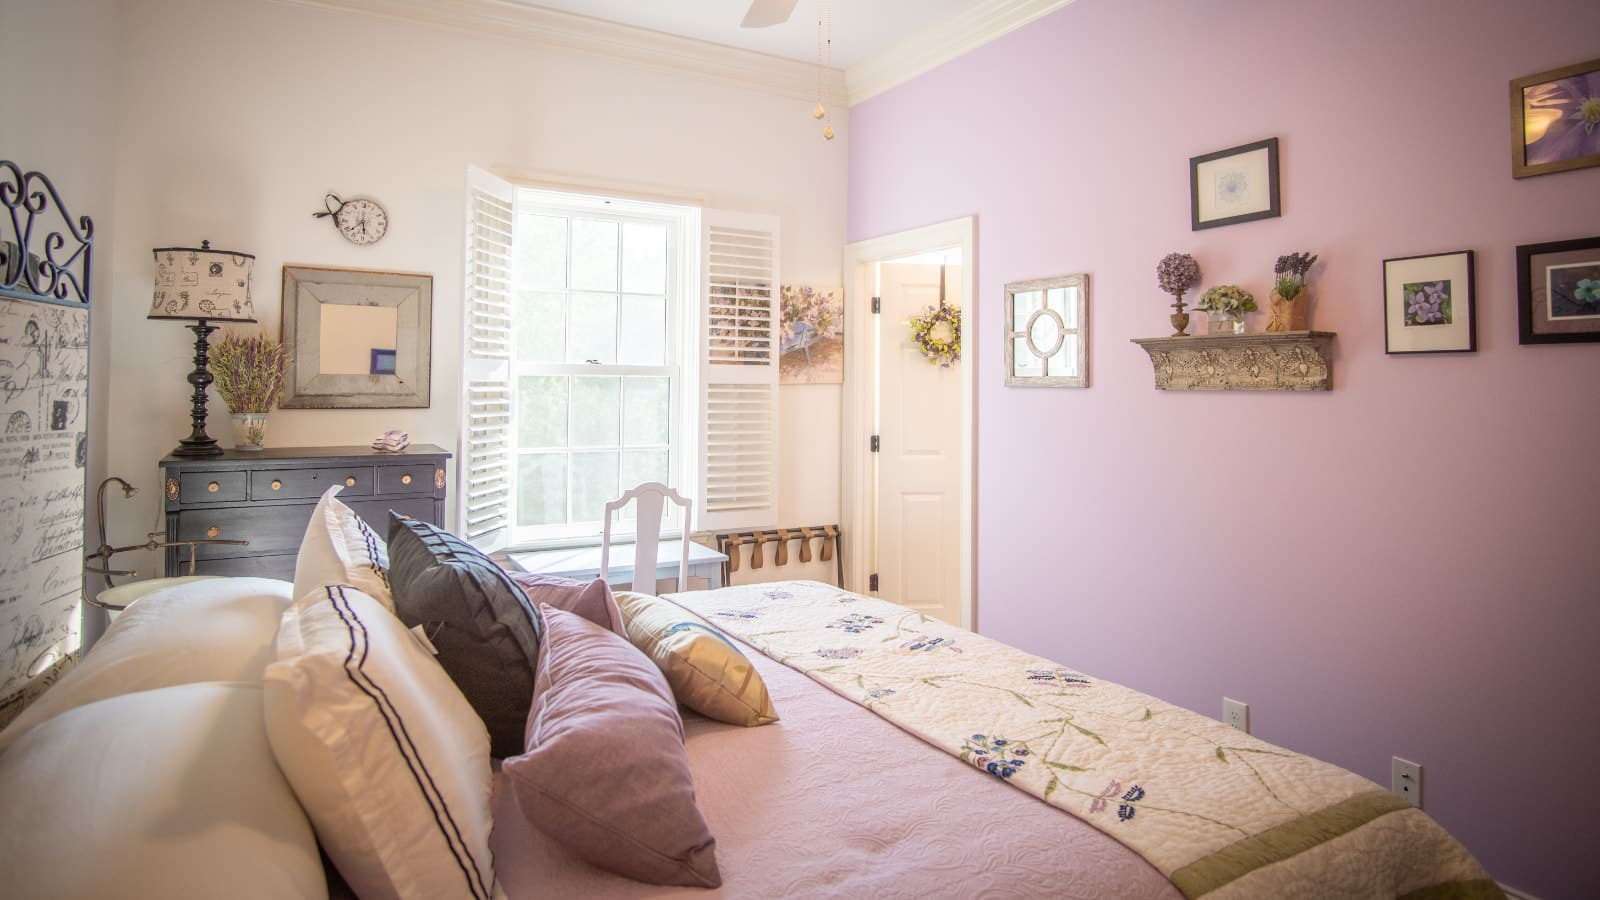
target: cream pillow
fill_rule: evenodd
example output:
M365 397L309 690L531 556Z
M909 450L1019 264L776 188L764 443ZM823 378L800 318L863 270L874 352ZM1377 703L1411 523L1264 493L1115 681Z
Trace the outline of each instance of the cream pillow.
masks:
M386 543L361 517L335 497L343 488L337 485L327 490L315 506L296 559L293 597L297 600L330 584L348 584L376 600L392 613L394 604L388 577L389 566Z
M264 679L264 717L273 752L315 828L324 849L352 889L362 898L489 899L495 886L488 841L492 824L489 742L486 728L445 672L410 631L375 599L341 584L303 595L284 614L277 641L278 660L268 667Z
M32 728L68 710L92 702L137 691L203 681L259 681L267 665L274 659L274 641L284 609L289 605L291 587L287 582L258 578L228 578L188 582L151 593L123 611L79 663L0 732L0 752Z
M143 691L95 702L65 712L23 735L0 758L0 869L5 873L0 895L37 900L76 898L130 898L263 900L327 897L326 881L312 828L272 755L263 726L260 684L205 682Z
M764 682L750 661L719 631L689 611L669 601L650 595L620 590L614 596L625 622L627 638L661 669L678 702L699 713L724 722L748 726L768 724L778 719Z

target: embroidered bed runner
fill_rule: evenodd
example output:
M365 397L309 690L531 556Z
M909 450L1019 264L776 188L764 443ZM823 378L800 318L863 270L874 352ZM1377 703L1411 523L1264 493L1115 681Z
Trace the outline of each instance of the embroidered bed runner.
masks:
M1147 859L1187 897L1424 897L1501 898L1503 894L1467 850L1421 811L1362 777L1321 761L1271 745L1221 723L1116 684L1099 680L896 604L813 582L780 582L670 595L671 599L782 662L943 750L1093 825Z

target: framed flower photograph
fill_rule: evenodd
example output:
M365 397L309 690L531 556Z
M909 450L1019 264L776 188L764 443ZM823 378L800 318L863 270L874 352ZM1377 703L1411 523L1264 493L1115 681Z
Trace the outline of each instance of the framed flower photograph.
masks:
M1513 177L1520 178L1600 165L1600 58L1514 80L1510 84L1511 123Z
M1474 251L1465 251L1388 259L1383 261L1386 352L1392 354L1467 352L1476 351Z
M1280 216L1279 163L1278 138L1269 139L1191 158L1191 231Z
M1519 335L1521 344L1600 342L1600 236L1588 238L1518 246L1517 251L1519 311Z

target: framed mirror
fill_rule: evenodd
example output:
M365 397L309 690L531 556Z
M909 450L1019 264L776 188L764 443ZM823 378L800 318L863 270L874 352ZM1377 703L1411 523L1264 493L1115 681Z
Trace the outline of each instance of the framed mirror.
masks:
M280 406L284 408L425 408L430 405L432 276L428 275L300 266L283 266L282 336L292 355Z
M1088 297L1088 277L1085 273L1010 283L1005 286L1005 350L1006 386L1088 387L1087 303Z

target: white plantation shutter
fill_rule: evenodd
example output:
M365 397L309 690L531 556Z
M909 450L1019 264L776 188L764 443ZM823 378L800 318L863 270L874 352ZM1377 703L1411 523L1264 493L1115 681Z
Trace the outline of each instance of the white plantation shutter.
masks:
M704 298L700 384L703 417L698 528L713 531L778 525L778 478L779 229L776 217L707 210L703 212Z
M510 534L512 496L512 396L510 376L511 339L511 278L515 192L513 185L474 167L469 169L464 305L464 391L457 492L458 530L470 541L488 552L504 546Z

